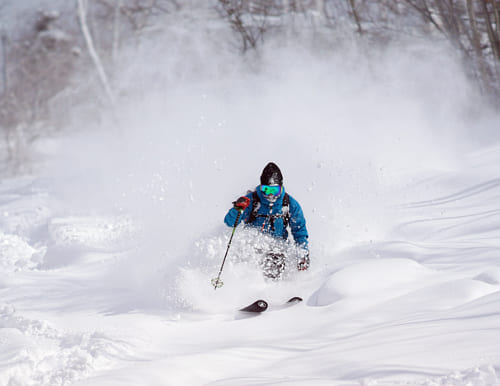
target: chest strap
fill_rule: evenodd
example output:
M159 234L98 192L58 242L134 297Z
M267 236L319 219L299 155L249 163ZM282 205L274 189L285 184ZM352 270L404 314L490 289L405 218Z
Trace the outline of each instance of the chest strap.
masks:
M277 218L283 218L284 230L288 227L290 219L290 209L289 211L290 202L289 195L285 192L283 199L282 209L280 214L259 214L258 212L261 206L260 199L256 191L253 191L252 196L252 209L249 216L247 223L252 223L259 217L265 217L269 219L271 226L274 232L274 220Z

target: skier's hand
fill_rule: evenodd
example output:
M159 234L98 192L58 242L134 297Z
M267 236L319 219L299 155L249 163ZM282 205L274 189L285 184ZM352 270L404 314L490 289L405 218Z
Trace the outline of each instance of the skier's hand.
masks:
M310 264L309 253L308 251L305 251L305 254L297 259L297 269L300 271L304 271L308 269Z
M244 211L250 204L251 200L247 197L243 196L234 201L233 203L233 207L238 210L240 211Z

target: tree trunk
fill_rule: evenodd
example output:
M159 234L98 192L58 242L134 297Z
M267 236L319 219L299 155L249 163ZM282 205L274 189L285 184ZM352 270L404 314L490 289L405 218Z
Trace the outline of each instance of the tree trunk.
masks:
M77 0L79 19L83 36L85 40L89 54L96 68L99 78L107 96L113 107L114 105L114 97L106 74L103 67L100 59L95 49L93 42L92 37L88 28L86 17L86 5L84 4L84 0Z
M496 34L497 52L500 52L500 8L497 2L492 0L492 4L495 18L496 29L495 36Z
M2 52L2 94L6 92L8 88L7 66L8 61L7 60L7 48L8 40L6 31L2 29L1 34Z
M115 9L114 7L113 28L113 37L112 54L113 64L116 64L117 59L117 55L120 44L120 18L121 8L123 0L116 0Z
M481 0L482 8L485 15L485 20L488 36L493 54L496 61L500 60L500 52L498 44L499 40L495 30L493 28L492 22L486 1L487 0Z
M477 21L473 3L473 0L467 0L467 11L469 16L469 20L471 31L471 44L473 48L476 57L475 59L479 73L479 83L482 87L484 91L492 92L492 80L491 73L488 68L481 45L480 36L480 32L478 29Z
M353 15L355 22L357 26L357 32L361 35L363 34L363 30L361 25L361 21L359 17L359 15L356 8L355 0L349 0L349 2Z

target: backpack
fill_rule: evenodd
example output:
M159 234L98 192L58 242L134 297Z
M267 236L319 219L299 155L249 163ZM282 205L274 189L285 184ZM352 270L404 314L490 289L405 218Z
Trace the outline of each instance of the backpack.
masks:
M252 209L249 216L247 223L251 224L259 217L265 217L270 218L270 222L273 232L274 230L274 222L276 218L283 218L283 228L285 231L288 226L290 219L290 209L289 211L290 203L290 199L288 193L285 192L283 199L282 210L282 214L276 214L268 215L258 214L258 211L261 205L260 199L256 191L252 191Z

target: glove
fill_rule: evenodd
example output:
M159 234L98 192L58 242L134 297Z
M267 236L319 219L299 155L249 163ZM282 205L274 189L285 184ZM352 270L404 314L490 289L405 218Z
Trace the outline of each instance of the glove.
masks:
M233 207L239 211L243 211L249 206L251 201L250 200L248 197L243 196L234 201L233 203Z
M304 255L300 257L298 257L297 262L297 269L300 271L304 271L308 269L310 264L309 253L307 250Z

